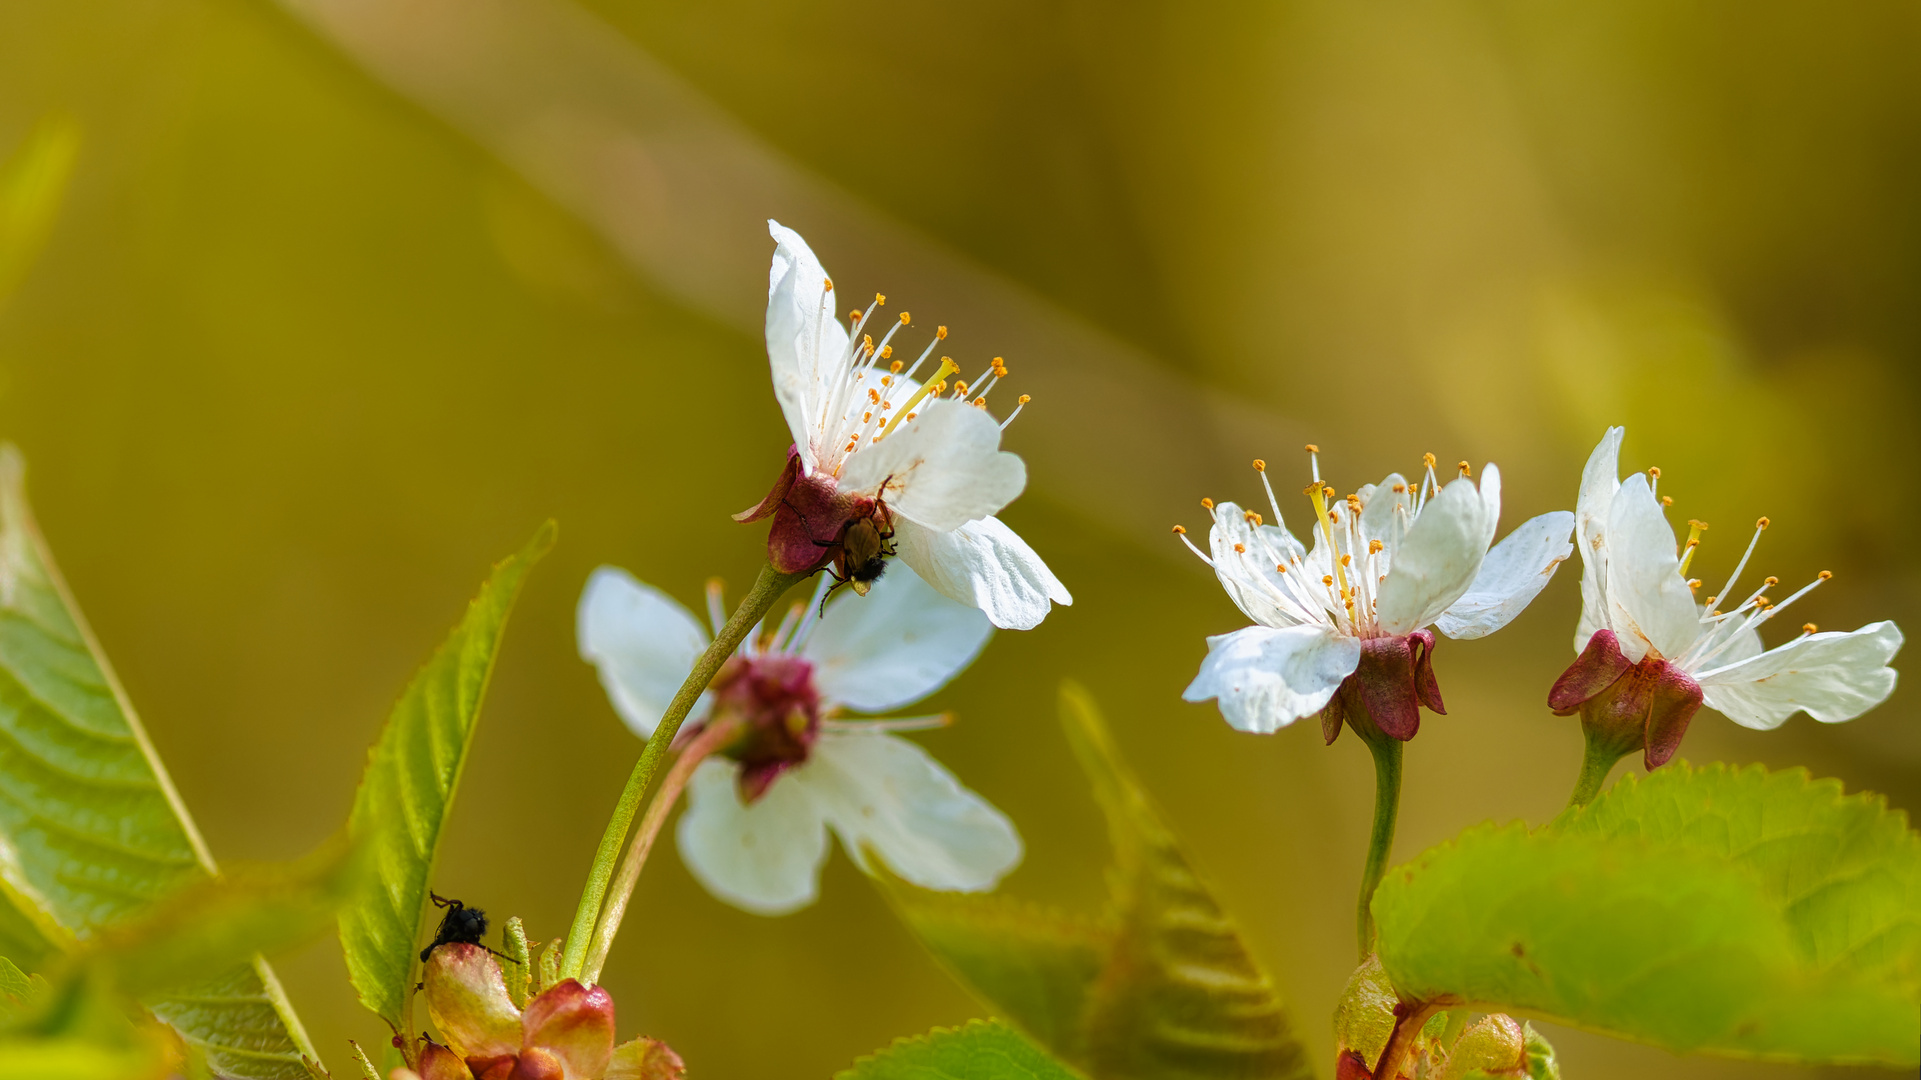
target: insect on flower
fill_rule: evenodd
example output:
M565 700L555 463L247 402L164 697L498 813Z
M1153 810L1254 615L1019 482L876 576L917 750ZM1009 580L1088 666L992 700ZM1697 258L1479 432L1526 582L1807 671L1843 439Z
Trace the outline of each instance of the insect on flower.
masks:
M435 906L446 909L433 941L419 953L421 962L427 962L435 949L445 944L465 944L478 946L498 957L517 963L518 961L485 945L482 940L489 927L489 921L484 910L466 906L462 901L430 893L430 897Z

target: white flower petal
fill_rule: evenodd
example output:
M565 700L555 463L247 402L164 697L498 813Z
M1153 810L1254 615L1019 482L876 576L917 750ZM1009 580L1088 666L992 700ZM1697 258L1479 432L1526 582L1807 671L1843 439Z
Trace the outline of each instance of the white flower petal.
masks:
M897 521L895 538L900 559L912 567L925 582L944 595L979 608L995 626L1005 629L1032 629L1049 613L1049 600L1066 606L1073 602L1070 594L1031 548L998 518L988 517L943 533L906 520Z
M858 711L875 713L893 710L918 700L941 688L977 656L993 632L992 624L980 610L938 594L907 566L896 561L864 598L847 591L830 603L801 652L815 664L814 684L826 699Z
M769 296L765 333L774 391L808 473L818 466L825 387L845 358L848 336L837 320L831 283L817 258L799 234L769 219L769 232L778 244L770 265Z
M1605 529L1612 498L1619 489L1618 459L1624 428L1614 427L1607 430L1585 465L1580 489L1577 495L1575 541L1583 560L1582 585L1583 607L1574 642L1575 653L1583 651L1594 632L1608 625L1605 587L1607 559Z
M1469 589L1475 580L1488 549L1487 503L1470 480L1456 479L1430 498L1410 527L1381 586L1376 606L1376 622L1388 634L1404 634L1431 624Z
M581 658L595 665L601 682L619 715L636 734L646 739L710 642L706 630L693 614L660 590L640 582L620 568L604 566L593 571L577 607L577 644ZM703 715L708 699L704 693L691 715Z
M676 835L682 859L692 873L715 897L754 914L780 915L805 907L817 898L819 870L827 854L827 837L822 810L814 803L806 786L798 781L816 763L809 761L777 779L751 807L740 803L736 782L739 766L730 760L710 758L698 766L688 786L688 805L678 823Z
M1324 627L1304 625L1280 629L1257 626L1208 638L1208 654L1194 680L1182 694L1191 703L1217 698L1224 718L1236 729L1259 734L1271 733L1302 718L1319 714L1360 660L1361 641Z
M848 456L840 477L840 487L851 492L871 493L886 485L885 501L891 510L930 528L943 531L995 514L1024 490L1026 469L1019 456L999 450L1000 427L985 411L954 400L924 400L916 409L916 420L906 422L880 442L862 446Z
M868 854L877 855L895 875L924 888L954 891L983 891L991 888L1022 859L1022 843L1008 817L966 788L916 744L885 733L822 733L809 762L794 777L804 782L855 862L866 869Z
M1697 606L1680 572L1675 538L1644 473L1637 473L1626 480L1612 498L1605 528L1607 625L1617 633L1624 656L1638 663L1651 648L1665 658L1676 659L1702 634Z
M1575 515L1566 511L1556 511L1533 518L1514 530L1488 553L1470 589L1436 620L1440 631L1453 639L1479 638L1500 629L1520 613L1551 580L1559 564L1572 554L1571 534Z
M1497 534L1501 503L1502 481L1498 467L1492 461L1484 464L1482 476L1476 488L1482 502L1484 537L1481 545L1484 553L1491 547Z
M1850 720L1884 701L1896 686L1896 672L1887 665L1904 641L1895 623L1883 621L1847 633L1831 632L1808 635L1746 660L1699 674L1706 704L1744 726L1761 730L1774 729L1799 709L1825 724Z
M1376 564L1383 573L1390 567L1393 557L1403 540L1414 513L1415 491L1399 473L1391 473L1377 485L1364 486L1359 492L1363 500L1361 523L1364 540L1381 540L1384 550L1376 556Z

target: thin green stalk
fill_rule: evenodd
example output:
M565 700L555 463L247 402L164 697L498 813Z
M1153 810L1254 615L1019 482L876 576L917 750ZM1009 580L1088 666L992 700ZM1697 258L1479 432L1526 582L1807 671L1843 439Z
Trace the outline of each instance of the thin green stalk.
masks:
M641 802L687 714L738 645L790 587L810 575L778 573L771 564L763 567L755 584L699 660L661 718L628 779L595 855L565 946L560 972L561 978L579 978L621 848Z
M649 800L604 907L580 976L582 982L591 985L597 982L653 844L671 809L699 764L737 736L740 726L736 719L708 723L694 739L679 753L660 786Z
M1625 754L1611 746L1603 745L1604 741L1591 736L1586 739L1582 766L1568 804L1570 808L1585 806L1599 794L1614 766Z
M1373 756L1376 774L1376 800L1368 852L1357 907L1357 927L1360 958L1364 961L1373 950L1376 929L1370 908L1372 896L1384 876L1395 833L1401 784L1404 743L1380 732L1377 737L1365 740Z

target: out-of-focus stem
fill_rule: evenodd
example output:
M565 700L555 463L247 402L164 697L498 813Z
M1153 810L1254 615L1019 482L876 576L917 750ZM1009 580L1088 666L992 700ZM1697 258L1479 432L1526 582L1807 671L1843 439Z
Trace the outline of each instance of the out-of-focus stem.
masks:
M596 983L653 844L671 809L699 764L734 737L740 727L735 722L710 723L680 753L650 800L605 903L599 924L586 957L580 978L583 983L590 986Z
M1357 927L1359 954L1363 961L1373 951L1375 926L1370 907L1372 897L1385 872L1395 833L1401 784L1404 743L1377 731L1374 738L1364 739L1374 759L1376 775L1376 799L1369 846L1357 906Z
M809 575L778 573L771 564L763 567L754 585L694 667L655 728L622 791L595 855L566 943L560 970L561 978L579 978L583 971L586 955L621 848L640 802L688 713L737 646L789 588Z
M1568 804L1570 808L1585 806L1599 794L1614 766L1625 754L1590 733L1586 739L1582 766Z

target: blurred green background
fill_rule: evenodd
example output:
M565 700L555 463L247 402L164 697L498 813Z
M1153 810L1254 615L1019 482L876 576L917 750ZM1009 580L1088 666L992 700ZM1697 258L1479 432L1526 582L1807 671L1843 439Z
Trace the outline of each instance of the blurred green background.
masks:
M1040 397L1007 438L1036 456L1036 483L1007 514L1076 594L1036 632L1001 635L944 701L963 721L923 742L1021 825L1031 853L1008 887L1065 905L1097 903L1105 840L1053 719L1057 679L1081 678L1106 702L1119 738L1238 916L1331 1074L1327 1016L1351 965L1351 907L1372 796L1368 757L1352 739L1324 749L1312 724L1253 738L1177 698L1214 634L1245 621L1164 528L1199 521L1198 497L1254 498L1253 453L1290 477L1308 437L1343 491L1433 453L1503 466L1507 526L1572 501L1579 466L1607 423L1628 424L1626 468L1660 465L1677 516L1713 522L1700 576L1725 575L1759 514L1773 518L1756 567L1791 584L1835 570L1795 617L1842 629L1883 617L1918 627L1916 501L1902 494L1921 364L1921 9L1910 3L1441 0L1214 5L591 0L612 41L652 56L699 94L705 108L939 256L1039 298L1043 316L1136 349L1180 386L1244 401L1255 441L1192 420L1131 423L1071 394ZM749 582L764 534L727 520L766 491L786 445L755 324L768 244L724 264L713 303L692 303L673 274L549 196L552 186L448 122L449 106L383 81L288 9L246 0L17 0L0 6L0 155L50 113L69 115L83 134L72 185L40 258L0 314L0 433L24 447L44 531L216 854L223 859L286 859L338 827L383 714L487 570L552 514L563 530L515 617L435 886L557 937L618 787L639 750L574 652L572 606L591 567L616 562L694 604L707 575ZM607 969L624 1030L669 1038L701 1077L824 1076L892 1038L981 1012L920 951L840 854L815 908L773 921L720 906L667 855L652 863L637 904L677 930L644 948L630 931ZM1570 658L1577 583L1566 571L1507 634L1439 651L1449 717L1428 719L1409 753L1401 857L1486 818L1543 820L1560 808L1580 756L1576 725L1546 714L1545 689ZM1920 698L1906 688L1858 722L1753 733L1703 712L1683 749L1689 759L1806 765L1912 809L1921 795ZM379 1041L330 940L280 962L291 996L339 1075L345 1037ZM1792 1068L1692 1060L1557 1029L1567 1076L1800 1077ZM929 323L946 321L940 295L907 292L860 244L786 216L854 295L876 287ZM1043 378L1050 361L988 313L956 335ZM783 208L739 200L742 236ZM302 0L301 11L374 9L356 0Z

